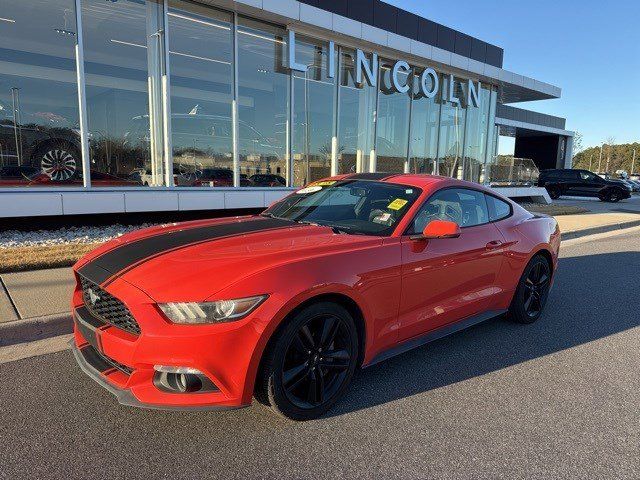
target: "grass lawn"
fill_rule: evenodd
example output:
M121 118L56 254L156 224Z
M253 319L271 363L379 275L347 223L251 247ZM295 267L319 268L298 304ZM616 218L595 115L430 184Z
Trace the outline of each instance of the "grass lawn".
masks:
M100 245L100 243L92 243L86 244L75 243L73 244L67 244L47 246L41 246L19 247L0 249L0 273L70 266L85 254Z

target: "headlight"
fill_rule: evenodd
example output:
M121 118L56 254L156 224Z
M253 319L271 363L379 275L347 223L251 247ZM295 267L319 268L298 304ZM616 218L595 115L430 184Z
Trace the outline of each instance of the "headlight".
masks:
M241 319L246 316L258 307L268 297L266 295L230 300L222 300L214 302L194 303L196 302L184 303L171 303L159 304L159 307L169 320L178 324L194 324L217 323L228 322Z

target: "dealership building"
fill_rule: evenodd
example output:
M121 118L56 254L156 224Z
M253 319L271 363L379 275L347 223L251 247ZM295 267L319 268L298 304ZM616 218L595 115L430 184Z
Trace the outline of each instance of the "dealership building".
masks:
M536 170L563 167L571 165L573 132L566 130L564 119L518 108L517 103L561 97L559 87L503 69L503 49L378 0L163 0L0 0L0 217L257 208L267 206L295 188L327 176L352 172L435 173L490 185L513 197L545 197L544 189L534 188ZM499 141L507 136L516 139L513 156L498 155Z

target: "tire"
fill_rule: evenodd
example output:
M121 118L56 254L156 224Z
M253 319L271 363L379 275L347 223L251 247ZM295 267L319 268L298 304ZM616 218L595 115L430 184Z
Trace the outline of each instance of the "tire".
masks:
M81 158L76 148L68 142L64 141L60 141L46 144L38 148L34 156L34 165L40 168L42 172L48 176L53 180L63 182L71 179L78 174L81 169Z
M556 186L549 186L551 187L547 187L547 191L550 197L550 198L554 200L560 198L561 195L560 188Z
M529 324L534 322L540 318L547 300L549 291L551 276L551 269L549 263L545 257L539 254L533 257L526 267L520 279L513 299L509 309L509 318L518 323Z
M620 201L621 197L620 191L616 188L613 188L606 193L605 198L606 201L612 203L616 203L616 202Z
M255 396L258 401L269 406L277 413L292 420L301 421L316 419L325 413L337 402L349 385L357 365L359 356L358 333L353 319L347 310L337 304L330 302L319 302L303 309L287 321L270 342L263 356L256 384Z

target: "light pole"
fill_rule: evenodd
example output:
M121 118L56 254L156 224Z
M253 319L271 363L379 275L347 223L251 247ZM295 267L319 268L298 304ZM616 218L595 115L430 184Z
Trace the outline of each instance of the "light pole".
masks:
M635 165L636 153L636 149L634 149L633 152L632 160L631 171L630 173L633 174L635 173Z
M590 154L589 171L592 171L592 163L593 153Z

